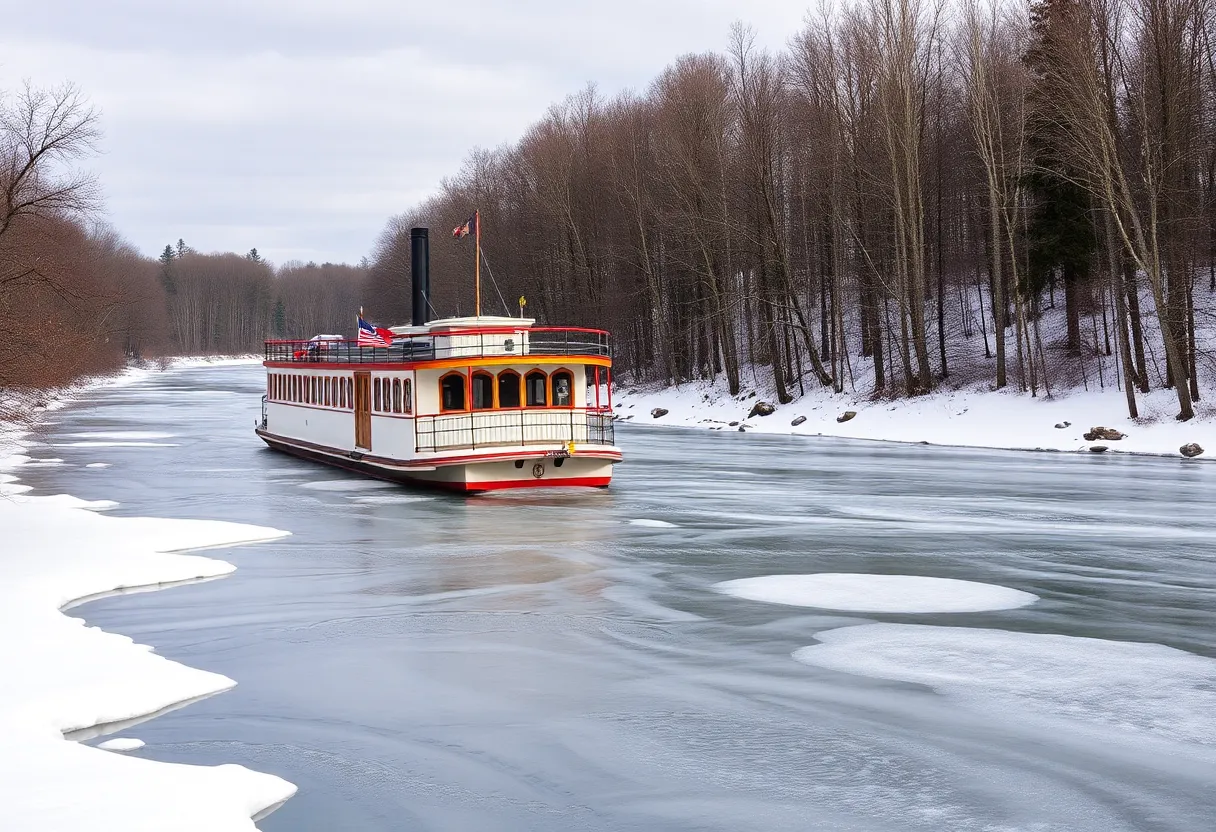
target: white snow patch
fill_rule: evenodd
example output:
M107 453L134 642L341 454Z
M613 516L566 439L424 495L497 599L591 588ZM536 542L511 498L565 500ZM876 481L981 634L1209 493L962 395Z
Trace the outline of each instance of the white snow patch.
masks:
M222 561L172 552L277 538L287 533L269 528L223 522L109 517L96 512L113 504L108 501L87 502L67 495L35 497L8 472L29 461L20 451L23 432L0 422L0 656L0 797L5 829L182 831L253 830L251 818L274 807L292 795L296 788L282 779L234 765L212 767L171 764L107 753L65 738L65 734L100 726L93 735L234 686L232 679L175 663L120 635L108 633L60 612L74 601L122 590L196 580L230 573L234 567Z
M137 750L145 746L145 742L136 738L116 738L99 743L96 747L104 750L120 752L125 752Z
M311 490L331 492L345 492L394 488L394 484L371 479L361 480L350 479L352 480L335 480L313 481L299 484L299 487Z
M1216 743L1216 661L1159 644L1133 643L1051 634L1018 633L998 630L898 624L871 624L825 631L815 636L822 643L797 650L792 656L803 663L864 676L922 684L974 706L1014 718L1027 712L1155 735L1176 741L1207 745Z
M716 591L737 597L770 603L845 611L877 613L957 613L1014 609L1034 603L1039 596L1019 590L990 584L954 579L919 576L842 573L819 573L753 577L722 582L713 586Z
M977 388L938 391L930 395L890 400L873 398L866 392L835 394L829 389L807 385L805 395L783 406L761 388L754 397L731 398L721 378L718 382L694 382L675 388L634 388L616 397L615 409L619 417L633 416L629 424L663 427L689 427L738 433L733 421L754 433L804 435L995 449L1085 451L1094 444L1106 445L1110 452L1129 452L1179 456L1180 446L1196 441L1207 450L1198 460L1216 459L1216 450L1208 440L1216 429L1216 409L1209 403L1196 404L1196 418L1187 422L1176 422L1177 400L1171 389L1137 395L1141 418L1134 422L1128 418L1125 396L1116 390L1056 390L1052 398L1034 397L1010 388L1000 391ZM1120 441L1087 442L1082 435L1093 426L1112 427L1127 435ZM747 417L758 399L773 403L777 411L766 417ZM858 414L846 422L837 422L837 417L850 410ZM665 408L669 413L654 419L649 413L655 408ZM790 423L801 416L806 420L795 426Z
M112 463L98 462L88 463L83 467L97 469L106 468L110 467Z
M637 526L655 528L678 528L676 524L665 521L654 519L639 518L628 520L628 524Z

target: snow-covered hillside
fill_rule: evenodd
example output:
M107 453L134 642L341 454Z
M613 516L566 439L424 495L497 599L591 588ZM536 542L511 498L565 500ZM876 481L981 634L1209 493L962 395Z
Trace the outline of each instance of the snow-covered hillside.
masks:
M1177 423L1178 403L1173 390L1163 388L1160 336L1147 292L1141 298L1151 393L1136 393L1139 418L1129 419L1111 320L1104 322L1100 310L1082 317L1082 355L1070 357L1062 347L1065 325L1062 306L1045 311L1040 326L1048 372L1045 386L1040 371L1036 396L1022 390L1012 327L1006 339L1010 383L1003 390L994 390L995 361L993 333L981 331L978 293L968 307L947 312L949 377L940 380L933 394L911 398L898 396L899 380L888 366L887 390L875 393L872 360L852 356L845 372L845 392L838 394L818 384L808 371L788 385L794 401L783 405L777 402L770 367L753 364L743 369L743 391L731 397L724 376L673 386L619 383L613 401L620 419L649 425L763 432L1010 449L1080 451L1100 445L1111 451L1179 455L1181 446L1195 442L1207 451L1199 458L1216 457L1216 407L1208 398L1216 401L1216 296L1201 288L1195 292L1198 369L1202 399L1195 405L1196 419ZM1083 435L1095 427L1112 428L1125 435L1124 439L1088 441ZM758 401L774 405L772 415L750 415ZM855 322L846 322L849 343L856 343ZM1104 353L1109 338L1113 355ZM849 411L857 415L838 422Z

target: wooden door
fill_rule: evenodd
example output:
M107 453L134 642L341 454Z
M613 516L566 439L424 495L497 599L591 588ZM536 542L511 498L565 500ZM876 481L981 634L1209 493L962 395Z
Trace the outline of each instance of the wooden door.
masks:
M370 374L366 372L355 372L354 378L355 446L360 448L371 451L371 383Z

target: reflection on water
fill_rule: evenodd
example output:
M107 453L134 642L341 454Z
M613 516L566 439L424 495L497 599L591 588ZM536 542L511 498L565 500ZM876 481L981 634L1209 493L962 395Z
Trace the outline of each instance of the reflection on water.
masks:
M97 395L94 402L58 413L45 441L171 433L178 447L55 447L64 464L30 469L26 481L51 491L119 501L118 513L229 519L291 529L292 538L223 552L240 570L224 581L84 605L89 622L126 633L166 655L238 679L237 689L139 726L140 757L193 763L240 762L298 783L300 793L258 826L266 830L776 830L1201 830L1216 816L1216 757L1207 712L1216 682L1216 518L1210 509L1216 466L1160 459L1007 453L620 427L627 459L609 491L526 491L464 497L386 486L263 450L250 434L263 382L256 367L195 369ZM714 592L721 580L818 572L927 576L1011 587L1040 597L1024 608L944 614L864 613L783 606ZM84 465L112 464L81 477Z

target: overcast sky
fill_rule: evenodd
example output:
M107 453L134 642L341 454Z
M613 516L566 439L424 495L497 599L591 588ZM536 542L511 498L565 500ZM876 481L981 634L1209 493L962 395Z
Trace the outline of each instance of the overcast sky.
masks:
M39 3L0 1L0 89L11 89L26 78L40 85L75 81L103 112L103 154L92 162L106 193L108 221L150 256L180 237L200 251L257 249L272 260L356 261L369 252L386 219L432 193L442 178L456 172L469 149L511 143L554 102L594 81L605 94L644 87L678 54L725 48L731 22L742 19L755 27L759 44L780 49L801 24L807 7L798 0L624 0L589 2L459 0L425 4L407 0L43 0Z

